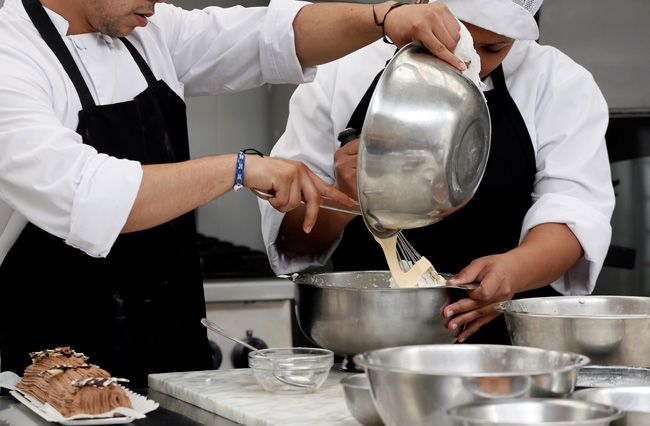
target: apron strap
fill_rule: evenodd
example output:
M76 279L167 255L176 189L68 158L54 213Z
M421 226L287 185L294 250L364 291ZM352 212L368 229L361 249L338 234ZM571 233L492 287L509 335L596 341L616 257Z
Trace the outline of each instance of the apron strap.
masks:
M142 56L129 40L126 39L126 37L121 37L120 39L128 49L135 61L145 78L149 86L150 86L157 82L157 80L150 68Z
M95 106L95 102L72 56L65 43L47 14L39 0L23 0L23 4L27 13L44 40L55 54L61 63L74 85L76 89L84 109L90 107Z
M349 128L355 129L358 135L361 131L365 120L365 116L367 112L371 98L374 92L380 78L384 71L383 68L375 77L371 84L363 96L361 100L355 109L346 127Z

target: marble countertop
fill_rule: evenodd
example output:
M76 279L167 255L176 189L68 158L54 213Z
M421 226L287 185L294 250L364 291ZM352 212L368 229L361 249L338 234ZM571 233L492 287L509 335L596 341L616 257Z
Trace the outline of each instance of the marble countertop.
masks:
M359 426L358 422L352 417L347 408L340 379L349 373L340 372L335 365L321 388L310 394L284 395L277 395L266 392L257 382L250 368L243 369L155 374L149 375L149 388L191 404L240 424L248 426L285 426L309 424L311 426Z

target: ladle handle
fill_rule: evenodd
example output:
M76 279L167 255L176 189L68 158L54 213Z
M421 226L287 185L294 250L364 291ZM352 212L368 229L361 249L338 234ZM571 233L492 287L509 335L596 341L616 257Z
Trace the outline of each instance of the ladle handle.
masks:
M340 144L341 147L355 139L359 136L357 130L351 127L349 127L339 133L337 139L339 140Z
M258 349L247 343L239 339L232 336L227 333L213 322L210 320L202 317L201 322L202 324L209 329L235 342L240 344L245 347L253 351L266 358L269 357Z
M337 211L350 214L358 215L362 214L360 210L350 210L346 209L325 204L320 204L320 208ZM264 197L273 198L274 195L261 191L255 188L250 189L256 194ZM327 201L336 202L336 201L330 198L325 196L321 196L321 198ZM358 207L359 203L355 201L355 206ZM301 201L302 204L306 204L305 201Z

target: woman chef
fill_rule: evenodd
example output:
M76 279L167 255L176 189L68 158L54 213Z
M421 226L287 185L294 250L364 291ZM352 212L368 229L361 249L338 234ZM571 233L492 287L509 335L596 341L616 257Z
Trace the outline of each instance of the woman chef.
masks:
M316 177L304 165L291 161L239 154L189 160L184 96L230 92L258 86L266 82L303 82L313 78L315 65L337 58L375 40L385 32L402 45L416 38L443 50L448 61L463 69L453 53L458 24L444 7L390 9L393 2L372 5L310 4L284 0L273 0L268 8L210 8L188 11L151 0L6 0L0 14L0 247L2 302L0 313L1 368L21 374L30 361L29 352L69 345L118 377L130 379L132 387L146 387L148 373L213 368L205 327L200 324L205 308L192 209L234 188L253 187L276 191L273 207L285 212L299 204L303 195L310 207L303 226L308 230L315 220L321 194L328 194L346 204L353 201ZM380 21L390 13L389 25L376 25L373 13Z
M503 318L487 323L498 315L492 304L516 297L586 294L592 292L609 245L611 233L609 222L615 204L604 135L608 124L608 108L590 73L555 48L537 44L538 29L534 16L543 0L440 0L469 30L481 62L480 76L488 103L492 128L491 148L485 174L475 195L464 208L435 225L405 232L406 239L440 271L458 273L452 284L481 283L479 288L445 309L450 329L460 331L458 341L493 343L510 344ZM318 175L355 199L358 139L341 147L336 135L348 126L360 130L372 89L373 79L395 52L395 47L378 42L321 69L314 82L297 89L290 102L290 115L286 131L272 151L273 156L303 161ZM261 203L263 233L274 272L290 273L321 265L331 258L335 270L387 269L384 255L360 217L324 210L309 236L300 231L301 208L282 214Z

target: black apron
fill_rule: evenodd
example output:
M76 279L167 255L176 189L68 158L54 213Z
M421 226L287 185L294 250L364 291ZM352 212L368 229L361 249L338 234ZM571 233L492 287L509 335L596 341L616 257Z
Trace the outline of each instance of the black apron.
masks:
M476 258L506 252L518 246L522 222L526 213L532 204L532 194L536 170L535 155L532 143L523 119L505 84L503 70L500 66L491 73L494 89L485 93L490 113L492 135L488 162L481 182L475 194L466 206L440 222L431 226L403 231L406 238L422 256L427 257L439 272L457 273ZM342 240L332 257L334 271L375 270L384 270L388 267L382 250L366 227L361 217L357 217L346 226ZM503 316L499 316L465 341L471 343L511 344ZM351 117L348 127L361 129L372 93L379 79L375 79ZM517 294L515 298L560 295L549 286Z
M131 388L147 387L147 375L151 373L214 369L206 331L199 321L206 313L195 229L194 214L190 212L168 223L143 231L120 235L106 258L93 258L29 222L0 267L3 301L0 317L0 353L2 370L21 374L30 363L29 352L69 345L76 351L85 353L93 363L109 371L113 376L129 379ZM22 0L30 17L61 62L75 85L82 102L77 131L85 143L108 155L139 161L143 164L169 163L189 160L185 102L162 81L157 81L144 59L127 39L122 39L148 82L148 88L131 101L102 106L96 105L67 48L38 0Z

